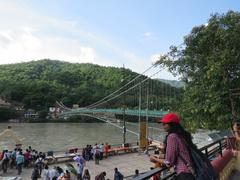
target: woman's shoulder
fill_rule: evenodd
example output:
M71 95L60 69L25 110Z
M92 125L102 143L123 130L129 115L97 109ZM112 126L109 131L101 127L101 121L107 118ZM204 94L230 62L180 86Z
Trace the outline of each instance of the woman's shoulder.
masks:
M167 144L171 143L175 143L174 144L178 142L179 142L180 138L179 137L176 133L170 133L167 138Z
M178 133L170 133L168 136L168 138L177 138L178 140L179 136L176 134Z

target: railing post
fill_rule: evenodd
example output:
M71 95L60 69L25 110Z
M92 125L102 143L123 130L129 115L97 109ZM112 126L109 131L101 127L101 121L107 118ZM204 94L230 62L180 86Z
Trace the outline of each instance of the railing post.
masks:
M220 141L219 143L219 147L221 158L223 156L222 149L222 141Z
M126 126L125 113L125 108L124 106L123 113L123 147L125 147L126 141Z
M208 157L208 148L206 148L205 151L206 156Z

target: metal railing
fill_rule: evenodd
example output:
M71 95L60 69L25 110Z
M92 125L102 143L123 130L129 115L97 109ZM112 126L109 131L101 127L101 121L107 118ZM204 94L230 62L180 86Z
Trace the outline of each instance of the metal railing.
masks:
M121 109L100 109L102 108L96 109L98 108L94 109L82 108L78 108L76 109L72 109L64 112L59 115L62 116L80 115L84 113L106 113L119 114L123 114L123 110ZM126 109L125 112L126 115L130 115L137 116L140 114L142 116L146 116L146 110L140 110L140 112L137 108L136 110L132 109ZM158 117L158 118L163 116L169 112L167 111L162 111L152 110L148 110L147 113L148 116L151 117Z
M218 156L220 154L222 157L222 153L225 148L227 148L227 143L225 138L222 138L209 144L199 149L204 153L205 153L210 160L212 160ZM148 179L153 176L160 174L168 168L165 167L163 168L156 168L145 173L134 178L131 179L135 180L144 180ZM165 180L166 180L174 176L177 173L170 173L160 179Z

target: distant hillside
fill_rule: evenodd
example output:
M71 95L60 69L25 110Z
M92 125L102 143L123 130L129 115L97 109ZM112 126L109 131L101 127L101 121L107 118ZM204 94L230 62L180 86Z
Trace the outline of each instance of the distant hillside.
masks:
M174 87L175 87L179 88L184 86L184 82L175 80L171 80L161 79L157 79L160 81L168 84Z
M40 60L38 61L34 61L23 63L4 65L0 65L0 96L11 102L12 101L22 102L26 108L39 108L51 106L55 103L56 100L62 100L67 105L71 105L75 103L79 104L82 106L92 103L107 95L117 89L121 86L120 82L124 74L126 81L130 80L138 74L128 69L101 66L87 63L77 64L54 60Z
M37 61L34 61L23 63L0 65L0 97L11 103L18 102L22 104L25 109L33 109L39 112L44 110L43 115L44 116L48 110L48 107L54 106L56 100L61 101L67 106L72 107L73 104L77 104L81 107L91 104L99 100L120 88L122 85L121 81L124 76L124 81L128 82L135 78L138 74L128 69L111 67L105 67L93 64L85 63L81 64L64 62L55 60L41 60ZM125 99L129 102L129 107L134 105L130 103L135 101L136 92L134 92ZM159 89L163 87L162 84L169 86L162 82L151 80L151 84L155 83L154 88ZM172 96L170 92L163 91L164 95L163 99L158 99L161 103ZM119 107L123 106L119 102L115 101L109 107ZM170 85L169 88L173 88Z

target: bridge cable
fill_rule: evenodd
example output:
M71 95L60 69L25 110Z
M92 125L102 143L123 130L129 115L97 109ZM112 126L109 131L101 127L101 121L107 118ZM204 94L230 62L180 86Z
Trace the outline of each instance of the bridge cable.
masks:
M161 69L152 75L146 78L140 82L126 90L115 96L109 99L94 106L90 107L91 108L95 107L110 101L111 100L116 98L123 94L136 87L143 83L149 79L157 74L161 71L163 70Z
M118 92L128 85L132 82L139 78L140 77L145 73L155 66L157 65L153 65L147 69L142 73L137 76L132 80L130 81L126 84L117 90L107 96L100 100L92 104L85 107L82 108L89 108L93 107L97 104L103 101L114 94Z

